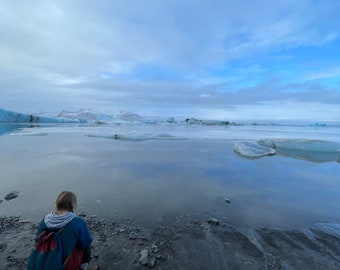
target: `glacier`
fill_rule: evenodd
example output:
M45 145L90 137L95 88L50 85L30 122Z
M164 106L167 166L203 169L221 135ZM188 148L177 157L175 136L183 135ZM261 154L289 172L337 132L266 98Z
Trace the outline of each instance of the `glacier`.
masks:
M88 122L84 119L75 119L60 117L56 117L44 116L29 114L21 113L8 110L5 110L0 108L0 123L84 123Z

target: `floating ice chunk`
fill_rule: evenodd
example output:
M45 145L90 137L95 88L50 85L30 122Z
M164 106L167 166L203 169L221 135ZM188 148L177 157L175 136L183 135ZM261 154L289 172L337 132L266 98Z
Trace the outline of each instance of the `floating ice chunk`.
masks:
M136 141L143 141L151 139L149 136L146 136L142 134L129 135L113 134L108 133L108 134L103 133L101 134L88 134L85 136L91 137L102 138L119 140Z
M96 117L95 123L100 124L113 123L115 120L115 118L109 115L105 114L98 114L97 119Z
M271 148L267 146L261 145L255 142L245 141L247 142L238 142L234 144L234 151L243 156L249 158L259 158L265 156L275 155L276 152L275 149Z
M188 118L184 121L187 123L191 124L208 125L229 125L230 123L229 121L217 120L203 120L192 118Z
M257 142L262 145L275 148L290 149L298 150L311 151L331 152L335 152L338 150L336 149L340 147L340 142L335 142L322 140L306 139L261 139L257 141Z
M267 139L261 139L256 142L259 144L264 145L274 149L276 148L276 146L273 140L274 139L270 139L266 138Z
M47 136L48 134L49 133L41 132L25 132L21 133L12 133L9 135L16 136Z
M140 120L141 117L140 116L136 114L131 112L127 112L121 111L119 114L119 118L126 121L135 121Z
M338 150L340 146L339 142L326 141L322 140L304 139L261 139L256 142L262 145L270 147L275 148L278 155L288 156L293 158L306 160L314 162L333 162L335 161L340 162L340 156Z
M166 119L166 122L171 123L175 123L175 121L174 117L170 117Z
M177 137L166 134L115 134L105 133L102 133L98 134L88 134L85 136L92 137L102 138L119 140L132 141L136 141L157 140L185 140L188 138L182 137Z

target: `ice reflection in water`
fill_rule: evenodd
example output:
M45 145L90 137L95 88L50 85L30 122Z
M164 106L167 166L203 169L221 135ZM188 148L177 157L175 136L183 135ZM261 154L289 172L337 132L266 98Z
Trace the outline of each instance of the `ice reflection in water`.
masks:
M84 211L89 214L117 217L132 217L144 222L155 222L160 218L174 218L181 215L190 215L205 218L212 216L222 219L236 225L248 226L267 225L282 227L306 226L319 222L340 222L339 209L340 195L338 197L340 168L338 163L314 163L280 156L266 157L256 160L248 160L240 157L233 152L233 140L200 139L196 138L183 141L146 141L135 143L124 141L99 138L90 138L79 132L52 133L47 136L27 137L5 135L0 137L1 156L0 161L0 183L1 197L9 191L16 190L22 192L17 199L0 204L0 215L22 215L30 219L38 220L53 207L53 202L58 192L65 189L75 190L79 198L78 211ZM231 199L230 205L224 201L225 196Z

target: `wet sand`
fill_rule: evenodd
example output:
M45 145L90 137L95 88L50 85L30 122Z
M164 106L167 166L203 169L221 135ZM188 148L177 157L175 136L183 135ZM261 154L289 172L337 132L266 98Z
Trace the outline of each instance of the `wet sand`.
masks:
M218 224L210 223L206 220L194 220L189 217L183 217L171 222L162 221L150 227L144 227L133 220L122 220L116 221L94 217L84 217L94 237L92 248L92 263L101 265L101 269L143 269L147 268L162 269L310 269L340 269L340 238L334 235L315 228L304 230L280 230L272 228L262 228L248 229L236 228L222 222ZM0 217L0 269L25 269L28 256L34 242L34 237L38 224L22 220L18 217Z

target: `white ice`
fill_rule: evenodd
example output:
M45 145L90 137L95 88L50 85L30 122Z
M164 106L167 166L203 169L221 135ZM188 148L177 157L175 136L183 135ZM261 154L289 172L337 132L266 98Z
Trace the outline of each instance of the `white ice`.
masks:
M297 150L309 151L328 152L337 152L338 149L340 149L340 144L339 142L335 142L323 140L309 139L261 139L257 141L257 142L262 145L274 148L290 149Z
M242 142L238 142L234 144L234 151L243 156L249 158L259 158L265 156L275 155L276 151L272 148L258 144L259 143L249 141L246 141Z
M28 114L20 113L2 109L0 107L0 123L85 123L86 121L87 120L76 119L72 119L60 117L39 116L37 115Z
M90 134L86 134L86 136L91 137L102 138L120 140L131 141L135 141L156 140L184 140L188 139L184 137L179 137L173 136L166 134L150 134L146 133L142 134L143 133L137 134L139 133L121 134L101 133L92 133Z

